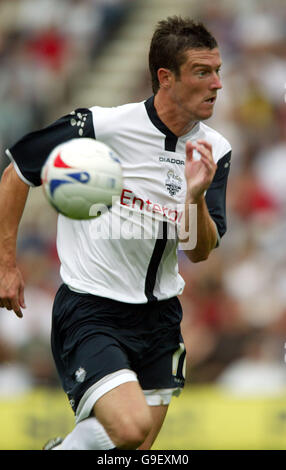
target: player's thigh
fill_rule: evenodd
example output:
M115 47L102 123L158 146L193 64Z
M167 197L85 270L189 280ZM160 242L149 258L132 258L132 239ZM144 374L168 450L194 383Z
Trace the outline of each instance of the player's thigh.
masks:
M144 442L140 445L139 450L150 450L157 437L161 429L165 419L168 409L168 405L159 405L157 406L149 406L150 410L152 419L152 426L150 431Z
M117 447L124 448L135 448L145 440L152 427L152 414L142 390L138 382L133 381L124 383L114 388L99 398L95 404L93 410L96 417L104 427L111 439Z

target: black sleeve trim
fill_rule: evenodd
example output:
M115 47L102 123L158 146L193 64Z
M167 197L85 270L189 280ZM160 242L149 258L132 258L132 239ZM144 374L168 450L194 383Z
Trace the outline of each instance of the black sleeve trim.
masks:
M220 239L225 233L227 228L226 215L226 195L227 183L230 167L231 151L230 151L219 160L214 178L209 188L206 193L205 197L207 205L210 215L216 224L218 232Z
M74 138L86 137L95 138L95 134L93 124L92 112L86 108L79 108L70 114L62 117L44 129L28 134L21 139L9 149L6 152L22 176L22 179L32 186L37 186L41 185L41 169L50 153L56 146Z

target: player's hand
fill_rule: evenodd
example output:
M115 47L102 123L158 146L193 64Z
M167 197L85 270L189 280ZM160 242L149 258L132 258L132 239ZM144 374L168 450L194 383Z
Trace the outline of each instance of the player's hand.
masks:
M0 307L5 308L9 310L13 310L18 317L21 318L23 317L22 308L25 308L24 291L24 282L20 270L16 267L8 267L0 265Z
M209 187L214 177L217 166L213 158L211 144L203 140L199 140L195 143L188 141L186 145L186 152L185 175L187 183L187 198L193 202L197 201ZM193 153L195 149L200 155L200 159L198 160L193 158Z

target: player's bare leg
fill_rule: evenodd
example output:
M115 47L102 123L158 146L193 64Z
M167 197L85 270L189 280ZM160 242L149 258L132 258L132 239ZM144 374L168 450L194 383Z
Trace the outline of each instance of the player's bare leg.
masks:
M168 405L160 405L158 406L150 406L150 409L152 417L152 428L144 442L139 446L138 450L150 450L157 437L161 429L167 413L168 407Z
M96 403L94 407L94 413L97 419L102 425L110 438L117 448L122 449L136 449L144 443L152 428L152 413L141 388L137 382L128 382L122 384L103 395Z

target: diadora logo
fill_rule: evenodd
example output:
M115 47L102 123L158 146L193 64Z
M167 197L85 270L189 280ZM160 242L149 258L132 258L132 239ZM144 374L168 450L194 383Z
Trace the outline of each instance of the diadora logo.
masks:
M180 165L185 165L185 161L183 160L178 159L174 158L164 157L166 156L160 156L159 159L160 162L175 164Z
M70 121L71 126L77 126L78 128L78 132L79 136L83 136L84 128L87 119L87 115L88 114L84 113L74 111L70 114L73 116Z

